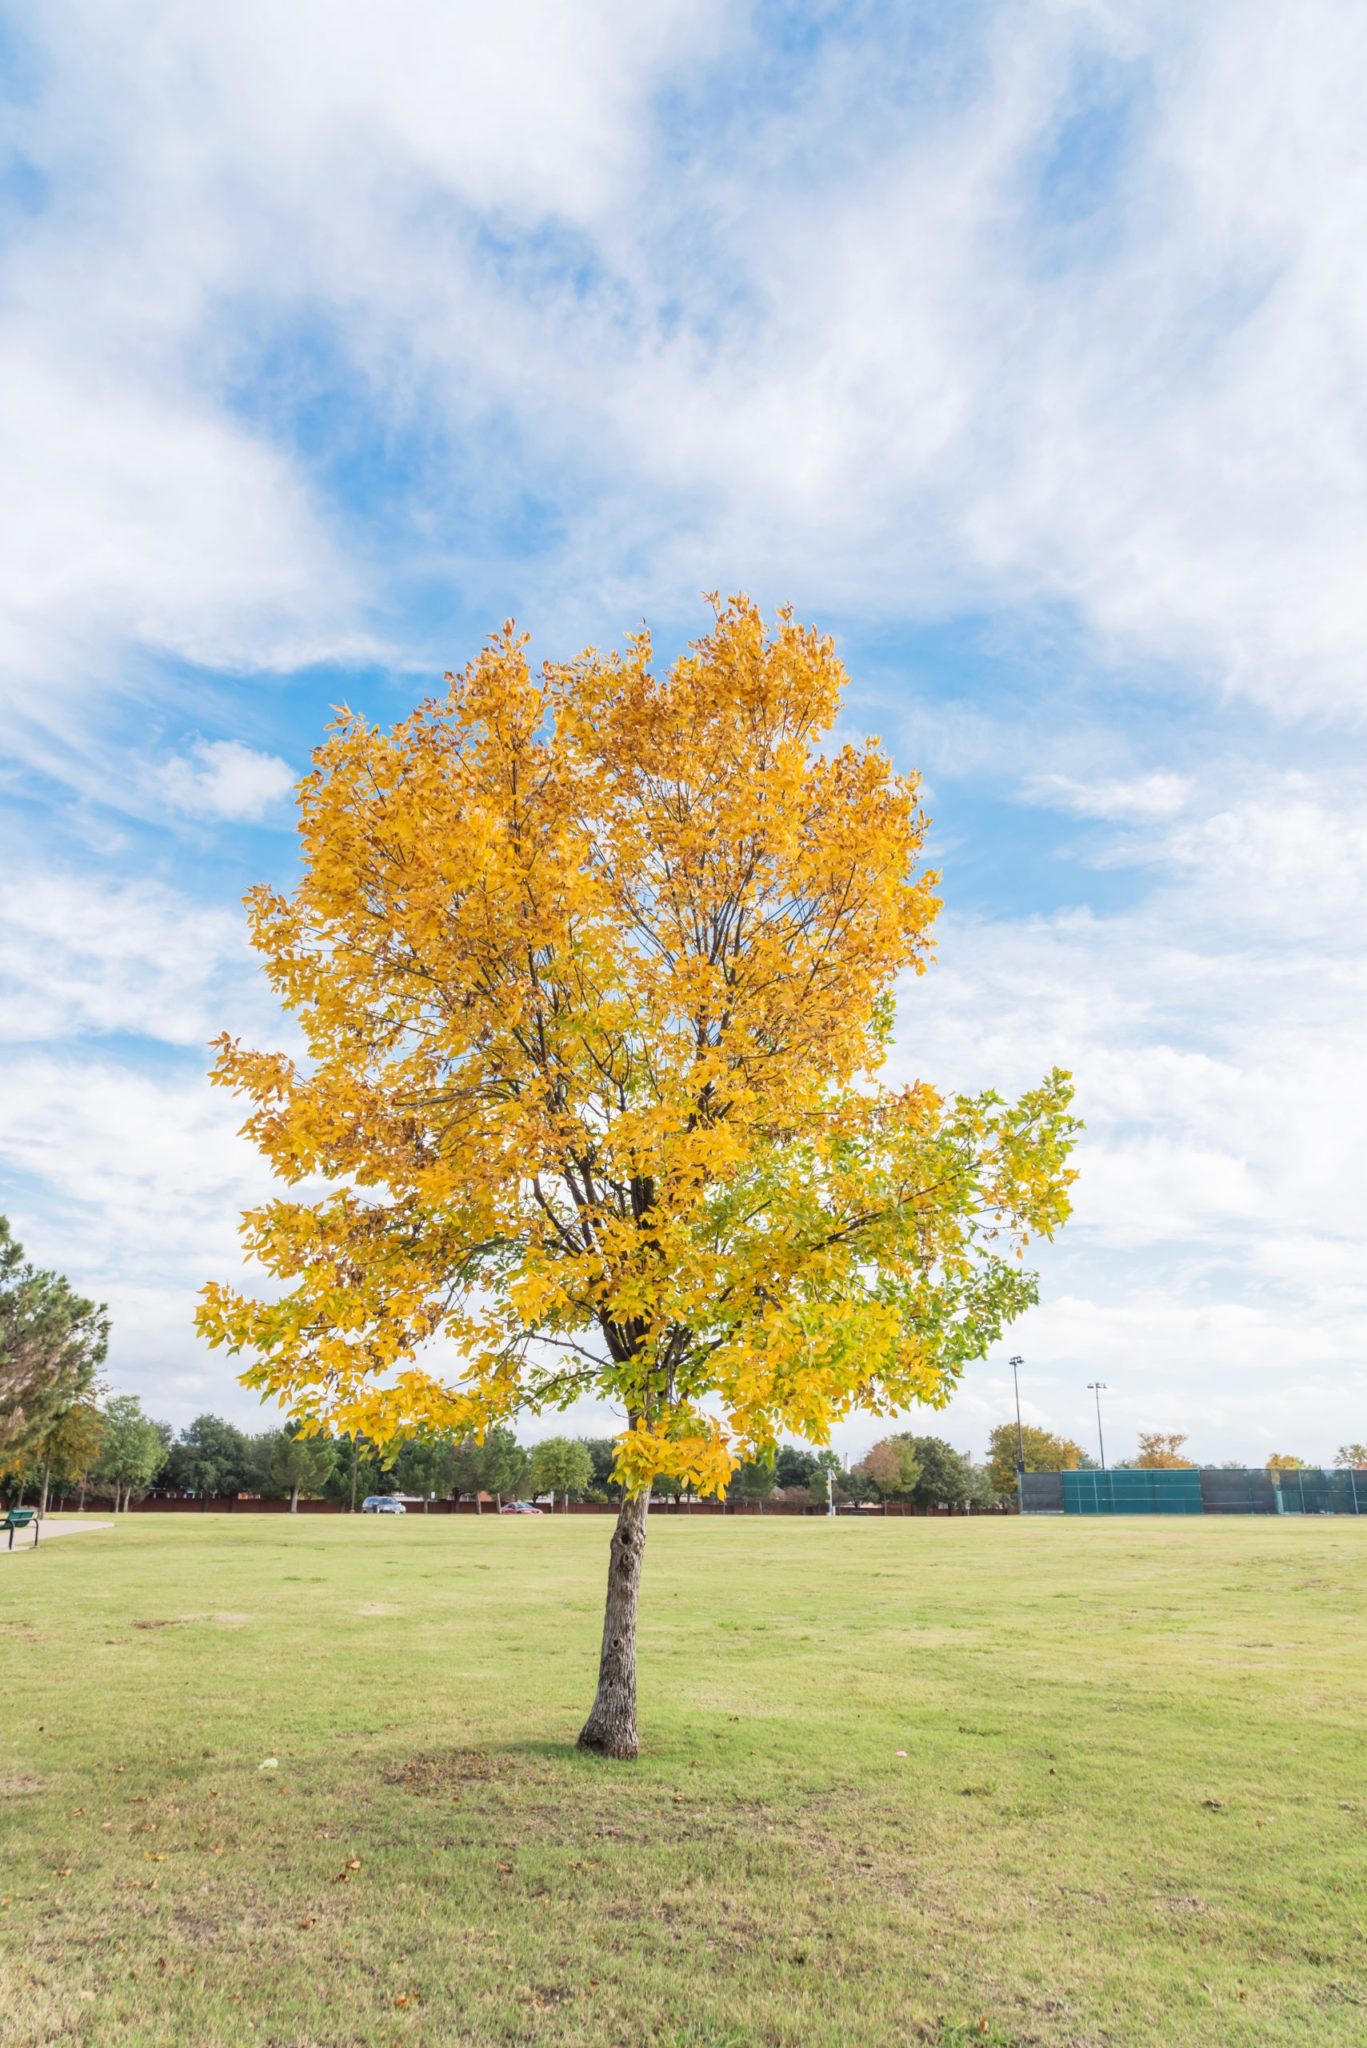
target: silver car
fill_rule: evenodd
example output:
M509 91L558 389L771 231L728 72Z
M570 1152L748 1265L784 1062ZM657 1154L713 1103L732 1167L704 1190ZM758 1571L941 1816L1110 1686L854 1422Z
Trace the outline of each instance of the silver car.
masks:
M405 1505L394 1496L372 1495L364 1499L361 1510L363 1514L380 1514L403 1515L407 1512Z

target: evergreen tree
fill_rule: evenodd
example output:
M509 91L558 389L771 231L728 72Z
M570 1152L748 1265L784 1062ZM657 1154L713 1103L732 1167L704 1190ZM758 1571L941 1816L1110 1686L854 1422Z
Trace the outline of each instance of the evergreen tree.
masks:
M289 1495L291 1513L297 1513L301 1493L315 1497L321 1494L337 1465L337 1446L330 1438L300 1435L298 1423L290 1423L273 1438L269 1464L269 1481L280 1491Z
M109 1330L108 1310L76 1295L65 1278L27 1263L6 1219L0 1216L0 1471L19 1467L74 1402L92 1392L98 1368L106 1356Z

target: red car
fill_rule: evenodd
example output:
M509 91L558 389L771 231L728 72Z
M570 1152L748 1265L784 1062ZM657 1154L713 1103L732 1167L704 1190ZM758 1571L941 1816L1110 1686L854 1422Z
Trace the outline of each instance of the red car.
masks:
M544 1511L530 1503L519 1501L513 1501L503 1505L499 1512L505 1515L513 1514L528 1515L541 1515Z

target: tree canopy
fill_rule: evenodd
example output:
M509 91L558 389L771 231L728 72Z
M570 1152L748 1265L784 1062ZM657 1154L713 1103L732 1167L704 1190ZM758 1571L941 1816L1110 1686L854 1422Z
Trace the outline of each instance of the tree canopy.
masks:
M18 1468L74 1402L92 1391L98 1369L106 1355L109 1330L108 1310L77 1295L64 1277L28 1263L5 1218L0 1217L0 1469Z
M454 1488L458 1493L489 1494L499 1501L516 1495L526 1479L529 1465L529 1454L507 1426L495 1425L480 1438L468 1437L458 1444Z
M1019 1445L1026 1470L1031 1472L1073 1470L1083 1466L1087 1454L1075 1442L1039 1427L1021 1425ZM1001 1495L1014 1495L1016 1488L1016 1463L1018 1451L1017 1426L1012 1420L995 1426L988 1439L988 1467L995 1491Z
M249 897L253 938L308 1047L304 1061L221 1042L214 1076L253 1104L247 1128L286 1183L321 1174L335 1183L321 1198L275 1200L247 1217L247 1246L287 1292L266 1302L211 1285L200 1314L209 1339L255 1354L245 1379L299 1413L386 1438L421 1423L467 1430L596 1392L628 1416L617 1465L633 1486L672 1469L716 1491L739 1456L771 1450L780 1429L817 1437L852 1408L937 1400L1036 1293L1015 1255L1031 1232L1050 1233L1067 1215L1070 1087L1057 1072L1015 1104L878 1085L896 976L925 966L936 878L914 868L925 830L913 778L896 775L875 743L820 752L845 680L830 642L783 615L771 636L752 605L718 606L715 629L658 680L644 634L616 654L530 672L523 641L508 627L450 688L387 734L346 712L301 790L302 881L290 899L262 887ZM446 1374L426 1362L435 1342L454 1360Z
M180 1434L167 1455L166 1483L205 1498L238 1493L265 1481L268 1476L256 1446L246 1432L216 1415L205 1413L195 1418Z
M1191 1469L1192 1461L1181 1455L1182 1446L1188 1441L1186 1435L1179 1433L1140 1432L1138 1438L1139 1450L1134 1462L1134 1469Z
M271 1484L290 1497L291 1511L296 1511L299 1495L316 1496L321 1493L336 1469L338 1458L338 1446L327 1438L303 1435L296 1425L288 1425L275 1436L270 1446L268 1476Z
M533 1445L527 1482L534 1493L564 1494L581 1493L591 1484L593 1477L593 1461L583 1441L554 1435Z
M116 1510L121 1499L148 1488L167 1460L168 1448L163 1430L144 1414L137 1396L114 1396L106 1402L103 1412L103 1439L94 1475L112 1487Z

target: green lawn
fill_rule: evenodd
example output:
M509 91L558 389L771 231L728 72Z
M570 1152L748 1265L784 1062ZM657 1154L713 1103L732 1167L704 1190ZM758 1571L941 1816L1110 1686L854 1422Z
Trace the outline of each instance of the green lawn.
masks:
M1367 1523L1342 1521L656 1521L643 1592L641 1763L611 1766L573 1752L595 1671L608 1520L208 1518L141 1518L0 1563L6 1710L0 1771L0 2033L7 2044L212 2044L553 2043L599 2048L981 2042L1086 2048L1362 2043L1367 2037Z

